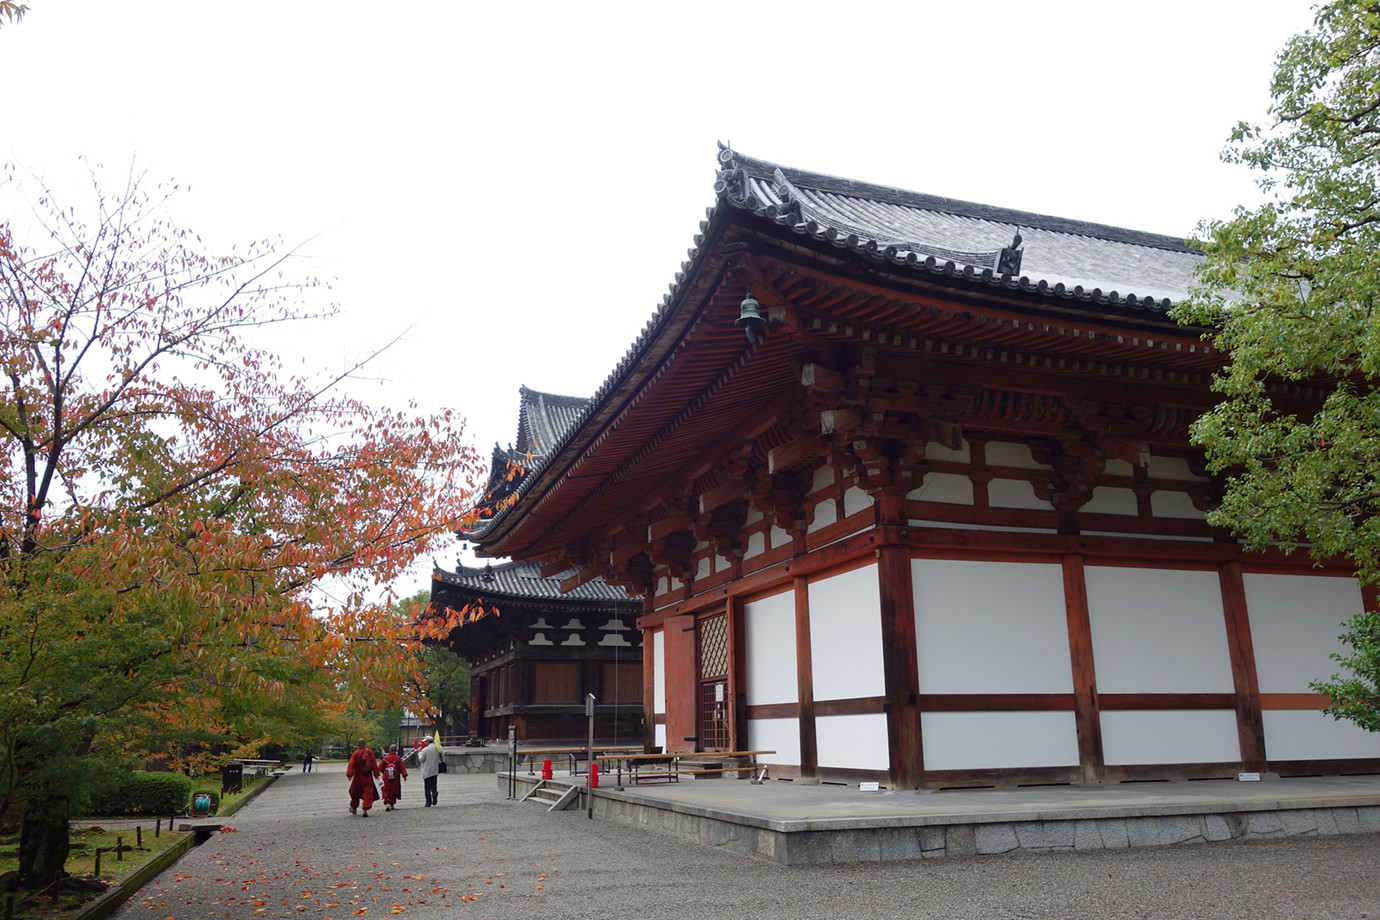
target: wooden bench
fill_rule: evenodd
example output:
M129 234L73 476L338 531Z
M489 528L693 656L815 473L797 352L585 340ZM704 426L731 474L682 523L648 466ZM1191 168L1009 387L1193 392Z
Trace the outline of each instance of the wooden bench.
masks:
M663 780L669 782L678 782L681 776L708 777L747 770L755 779L758 775L757 756L777 753L771 750L663 753L612 754L599 758L606 775L612 772L615 776L615 783L620 786L625 771L634 785L647 780ZM739 762L731 766L722 766L722 762L731 759ZM765 775L765 766L760 771Z
M232 762L241 764L246 769L253 770L256 775L267 775L270 769L282 768L283 764L282 760L262 759L253 759L237 758Z
M520 768L522 761L526 758L529 775L535 775L538 760L565 758L569 775L580 775L584 772L579 769L580 761L589 759L589 753L586 747L566 747L562 748L532 749L519 751L517 767ZM597 763L606 757L641 751L641 746L609 746L603 747L595 746L595 759Z

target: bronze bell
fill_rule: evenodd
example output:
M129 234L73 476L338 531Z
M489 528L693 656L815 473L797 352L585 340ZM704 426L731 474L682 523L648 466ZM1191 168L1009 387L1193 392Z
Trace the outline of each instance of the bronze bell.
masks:
M755 330L765 327L765 321L760 312L758 301L753 298L749 289L740 305L740 315L734 325L745 330L749 342L755 342Z

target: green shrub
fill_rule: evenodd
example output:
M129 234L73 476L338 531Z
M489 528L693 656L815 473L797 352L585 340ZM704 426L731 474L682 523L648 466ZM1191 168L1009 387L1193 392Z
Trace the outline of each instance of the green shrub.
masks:
M94 814L117 815L132 814L165 815L185 811L192 789L192 780L183 774L166 772L153 773L136 771L122 775L93 798L90 809Z

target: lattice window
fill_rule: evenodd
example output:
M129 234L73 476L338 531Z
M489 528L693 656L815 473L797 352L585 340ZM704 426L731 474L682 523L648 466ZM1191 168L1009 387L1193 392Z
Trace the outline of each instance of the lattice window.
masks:
M728 651L727 616L721 615L701 621L699 625L700 649L700 676L702 680L726 676L728 671Z

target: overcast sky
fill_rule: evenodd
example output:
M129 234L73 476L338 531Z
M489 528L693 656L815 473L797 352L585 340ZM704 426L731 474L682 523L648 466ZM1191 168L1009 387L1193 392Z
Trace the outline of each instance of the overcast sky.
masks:
M0 157L61 185L72 181L80 154L122 172L132 160L154 177L191 187L175 206L184 223L218 244L280 235L289 245L305 241L301 270L330 280L342 314L326 328L304 327L281 350L314 366L338 366L383 341L405 334L374 371L382 383L354 391L378 401L460 411L483 457L515 439L518 386L577 396L592 396L659 305L713 197L716 142L785 165L955 198L1181 236L1255 198L1249 175L1217 157L1234 123L1265 118L1274 56L1286 38L1312 23L1305 0L911 2L866 6L814 1L720 4L296 0L251 5L167 0L34 0L21 23L0 25L0 59L7 99L0 121Z

